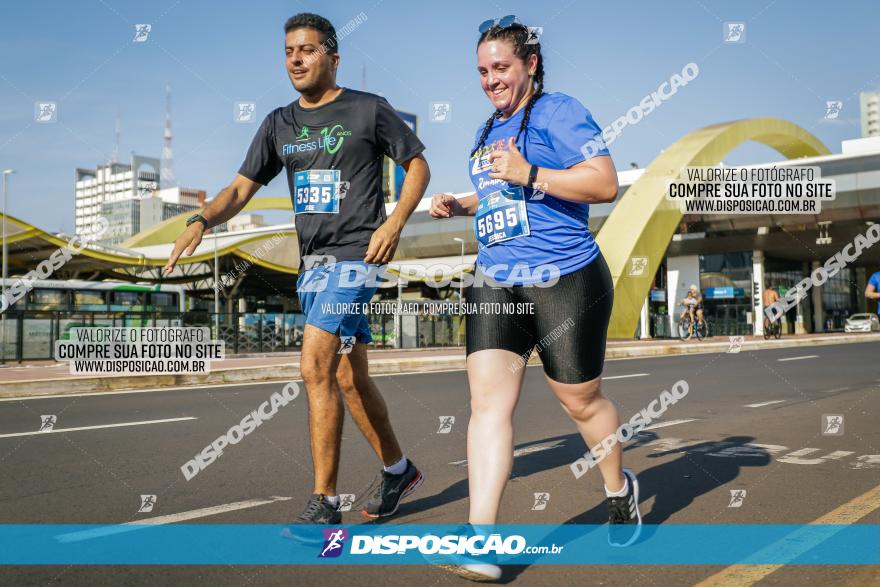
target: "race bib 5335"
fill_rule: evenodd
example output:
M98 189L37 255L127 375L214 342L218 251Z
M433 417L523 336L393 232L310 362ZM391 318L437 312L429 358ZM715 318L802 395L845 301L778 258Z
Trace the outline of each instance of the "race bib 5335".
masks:
M294 205L295 214L306 213L326 213L337 214L339 210L340 184L340 170L316 170L295 171L294 182L295 186Z

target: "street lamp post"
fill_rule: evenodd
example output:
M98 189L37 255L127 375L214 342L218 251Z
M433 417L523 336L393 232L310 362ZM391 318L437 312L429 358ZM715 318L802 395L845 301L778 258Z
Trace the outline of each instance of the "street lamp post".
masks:
M464 317L463 308L464 299L463 296L463 280L464 266L463 262L464 248L464 239L457 237L453 237L453 240L460 243L461 248L460 251L460 263L459 267L460 271L459 280L459 298L460 308L462 311L459 316ZM459 329L459 334L461 334L461 322L460 320Z
M460 258L460 273L459 286L460 302L464 303L463 302L463 276L464 270L463 266L464 244L464 239L457 237L453 237L453 240L460 243L461 247Z
M214 248L214 311L215 315L214 319L215 327L215 333L214 338L219 340L219 271L218 262L217 239L217 233L212 231L213 232Z
M2 172L3 176L3 208L2 212L3 216L2 231L2 294L5 300L6 292L7 268L7 235L6 231L7 201L7 180L9 175L16 172L12 169L7 169ZM2 316L2 322L0 322L0 328L2 328L2 347L0 347L0 362L5 363L7 335L6 334L6 315L4 310Z

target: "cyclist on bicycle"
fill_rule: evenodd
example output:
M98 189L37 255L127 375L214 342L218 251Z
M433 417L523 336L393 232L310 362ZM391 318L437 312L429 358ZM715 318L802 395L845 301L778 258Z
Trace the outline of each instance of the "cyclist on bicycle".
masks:
M768 284L763 293L763 304L764 308L771 306L777 302L781 298L774 288ZM765 313L764 320L764 329L767 330L770 326L771 321Z
M701 325L703 322L703 309L702 304L703 298L697 286L692 284L680 305L684 306L680 316L681 321L686 313L690 315L689 334L693 336L693 329L695 322L695 315Z

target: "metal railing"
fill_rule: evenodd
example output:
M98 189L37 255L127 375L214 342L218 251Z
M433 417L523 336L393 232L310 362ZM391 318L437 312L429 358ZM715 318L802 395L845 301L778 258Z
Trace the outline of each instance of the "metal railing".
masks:
M10 310L3 313L4 320L0 322L5 328L5 343L0 342L0 362L52 358L55 340L68 338L70 329L76 327L145 327L180 326L185 325L185 314L177 312L154 311L150 312L62 311L26 310ZM4 334L0 330L0 338Z
M226 341L227 353L232 354L275 352L297 350L301 347L306 317L300 313L258 313L254 314L206 314L205 324L215 329L215 338ZM373 342L369 345L373 348L431 348L464 345L463 320L458 316L397 316L385 314L374 314L367 317Z

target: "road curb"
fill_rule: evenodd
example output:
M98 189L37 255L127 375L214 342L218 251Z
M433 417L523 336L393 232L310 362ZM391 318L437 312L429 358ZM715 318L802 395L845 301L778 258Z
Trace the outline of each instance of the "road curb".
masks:
M216 370L206 374L82 377L60 378L0 383L0 398L35 397L50 395L94 393L143 389L185 387L239 383L298 380L300 376L299 364L291 363L284 365L255 366ZM681 355L728 353L730 342L713 342L686 344L652 345L643 344L624 347L607 347L606 359L629 359ZM381 375L400 373L463 370L466 366L464 354L457 356L370 359L370 374ZM785 348L794 348L870 342L880 342L880 334L852 334L832 338L820 337L799 339L761 340L744 340L740 352ZM532 353L528 365L541 364L537 353Z

